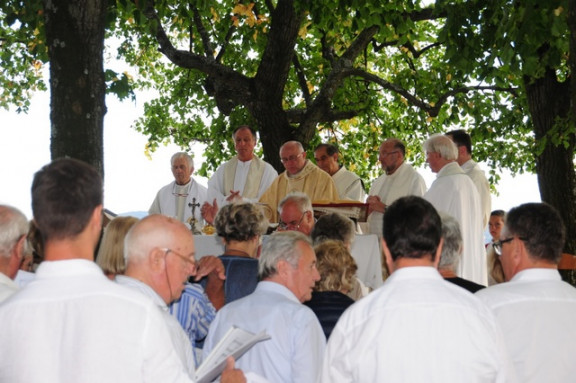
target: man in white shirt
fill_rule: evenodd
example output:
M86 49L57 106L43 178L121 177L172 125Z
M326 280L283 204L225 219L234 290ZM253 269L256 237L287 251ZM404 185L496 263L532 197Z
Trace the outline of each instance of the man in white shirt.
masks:
M473 295L461 288L443 280L436 269L440 257L442 246L440 217L432 205L420 197L409 196L400 198L387 208L384 217L383 250L391 275L381 287L346 310L339 320L329 339L319 381L323 383L366 382L508 382L513 381L513 372L506 354L502 337L492 312Z
M354 173L346 169L346 167L338 163L339 151L337 146L330 144L320 144L315 149L314 156L317 166L329 174L333 179L339 195L342 200L346 199L363 202L365 198L365 192L364 185L360 177Z
M194 165L192 157L188 154L184 152L177 152L171 158L171 170L175 180L159 190L149 210L149 214L160 214L175 218L180 221L186 224L196 233L200 233L201 211L201 207L207 200L207 189L196 181L192 176L194 169ZM194 223L194 227L190 226Z
M301 233L293 231L272 234L264 245L259 260L259 282L255 291L251 294L226 305L219 311L211 325L203 350L205 357L232 326L254 333L258 333L265 330L271 339L259 342L246 352L237 362L237 366L246 371L252 371L275 383L306 383L315 382L323 356L326 340L322 329L314 312L301 303L310 299L313 287L320 277L315 265L316 257L309 239Z
M369 205L369 213L368 220L370 233L382 237L382 222L383 216L386 206L391 204L398 198L409 195L422 196L426 191L426 185L422 176L409 164L405 162L405 146L399 139L391 138L386 140L380 145L379 154L379 160L385 173L376 179L373 183L366 201Z
M458 151L458 155L457 162L465 173L471 178L477 189L481 200L481 204L483 211L483 227L485 228L490 218L491 210L491 196L489 183L483 171L476 162L472 160L472 145L470 135L463 130L454 130L445 134L456 144Z
M37 269L35 279L0 305L0 321L4 329L0 333L0 381L15 383L41 382L58 383L113 382L192 382L173 346L164 320L158 307L149 299L138 293L110 281L93 261L95 248L102 229L102 179L94 168L80 161L72 159L58 159L47 165L35 174L32 186L32 206L35 222L44 240L44 260ZM226 372L225 379L244 379L240 371Z
M268 188L277 176L277 172L271 165L254 155L254 150L257 140L256 132L250 127L246 125L241 125L233 132L234 146L237 154L232 159L218 167L216 171L208 182L208 202L204 203L202 207L203 214L207 220L212 221L216 214L219 206L235 201L256 202Z
M196 274L195 251L193 237L189 230L180 222L172 218L160 215L150 215L135 224L127 234L124 241L125 245L126 270L124 275L116 275L116 282L135 290L152 300L160 309L165 320L174 346L182 362L189 374L193 376L196 364L191 343L179 322L168 312L168 305L174 301L180 298L189 277Z
M487 270L486 255L484 245L482 219L483 215L479 196L476 187L472 181L460 167L456 161L458 152L455 144L446 135L434 135L425 141L423 147L426 154L426 160L433 172L438 174L436 179L424 196L426 200L430 201L438 211L443 211L456 219L460 226L463 242L463 254L460 264L457 269L457 276L469 280L481 285L487 286Z
M491 308L502 328L506 345L516 370L519 381L528 383L535 382L573 382L576 375L576 364L573 357L576 352L576 330L574 323L576 316L576 288L562 281L557 269L565 239L565 229L561 217L552 206L542 203L528 203L509 210L499 241L494 242L494 249L500 257L507 282L495 285L479 291L475 294Z
M0 303L19 289L14 279L24 258L26 238L28 230L28 222L25 216L17 209L13 207L5 205L0 205Z

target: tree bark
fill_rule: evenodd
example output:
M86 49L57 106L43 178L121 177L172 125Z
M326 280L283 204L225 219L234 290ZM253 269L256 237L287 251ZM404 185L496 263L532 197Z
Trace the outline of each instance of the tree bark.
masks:
M49 48L50 68L51 111L50 115L51 125L51 158L71 157L82 160L92 165L103 175L104 168L103 147L103 120L106 112L105 99L105 83L103 67L104 32L107 1L103 0L43 0L47 43Z
M576 174L574 166L575 137L571 129L563 128L567 146L553 144L547 135L553 130L558 119L566 119L573 128L574 120L570 119L571 97L570 86L570 81L559 83L554 70L549 69L542 78L536 80L532 79L525 79L526 91L530 112L533 121L536 143L546 139L546 144L542 153L536 156L536 168L540 192L542 200L555 207L559 212L564 221L566 228L566 241L564 251L572 254L576 254Z

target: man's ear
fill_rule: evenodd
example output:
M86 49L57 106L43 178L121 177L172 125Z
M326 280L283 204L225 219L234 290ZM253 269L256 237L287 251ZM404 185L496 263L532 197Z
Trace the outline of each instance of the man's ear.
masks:
M381 238L381 244L382 250L386 264L388 268L389 273L392 274L395 269L394 266L394 262L391 255L390 251L385 240Z
M282 259L280 260L279 260L276 266L278 276L282 278L286 278L288 274L289 270L293 268L286 260Z
M168 256L167 252L159 248L155 247L150 252L148 258L149 265L151 270L156 271L164 271L165 268L166 258Z
M91 221L98 229L100 231L102 230L103 214L103 205L98 205L93 211L91 219Z
M512 262L514 275L518 272L522 270L525 266L531 262L531 259L528 253L527 253L524 241L516 239L509 245L513 246L512 251L508 254Z
M19 238L14 247L14 254L18 259L22 261L23 260L25 251L27 237L26 233Z
M444 240L443 236L440 240L437 250L436 250L434 262L433 261L434 268L438 269L438 267L441 257Z

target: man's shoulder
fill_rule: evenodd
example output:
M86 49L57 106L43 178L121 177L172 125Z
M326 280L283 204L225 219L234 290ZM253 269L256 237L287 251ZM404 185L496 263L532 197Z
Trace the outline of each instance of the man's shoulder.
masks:
M47 281L45 282L36 280L32 282L24 289L13 295L10 300L10 304L25 307L30 307L42 305L52 302L60 302L62 307L67 305L79 308L85 307L88 308L95 306L104 305L121 309L127 313L131 311L135 310L143 315L155 307L151 299L138 292L133 289L123 286L109 280L104 277L103 279L87 277L79 284L69 284L67 290L62 290L62 284L57 281Z
M171 181L163 186L158 190L158 194L160 194L168 190L171 192L175 181Z
M552 300L560 300L576 304L576 288L561 280L547 279L515 280L494 285L479 291L475 294L482 301L492 308L500 307L521 302L534 301L532 302Z
M360 179L360 177L355 173L347 169L343 166L333 175L333 178L339 177L337 176L342 174L343 178L347 178L354 181Z

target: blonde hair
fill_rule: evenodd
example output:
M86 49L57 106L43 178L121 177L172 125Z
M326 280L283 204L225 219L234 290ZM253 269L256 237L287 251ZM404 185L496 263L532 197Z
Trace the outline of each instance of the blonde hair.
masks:
M340 291L346 293L352 289L354 277L356 274L357 266L349 251L342 241L332 240L326 240L314 248L317 259L317 268L321 277L320 281L315 285L315 291Z
M110 274L115 275L124 273L126 266L124 258L124 239L129 229L140 219L133 217L116 217L108 224L104 232L97 255L96 262L101 268L105 274L109 275Z

